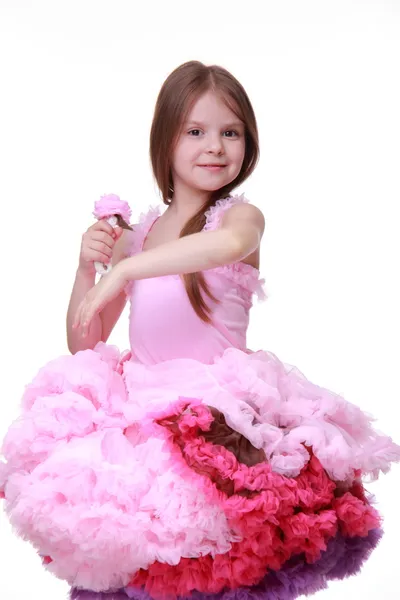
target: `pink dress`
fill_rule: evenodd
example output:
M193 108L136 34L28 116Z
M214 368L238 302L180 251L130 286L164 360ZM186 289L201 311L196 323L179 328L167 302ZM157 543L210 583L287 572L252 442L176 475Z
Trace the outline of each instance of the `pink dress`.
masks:
M132 281L126 290L130 297L130 350L121 354L115 346L99 343L95 349L57 358L44 365L24 392L20 417L11 425L3 442L0 487L9 519L21 535L35 546L48 570L71 584L71 599L103 599L102 592L117 590L103 598L212 598L258 596L266 600L289 600L325 587L328 580L354 574L381 537L381 519L362 484L363 476L376 477L400 457L400 446L373 429L370 417L341 396L308 380L296 367L284 363L270 351L250 351L245 342L253 296L266 297L258 270L241 262L203 272L213 293L222 302L213 306L213 324L204 324L193 311L180 275ZM131 254L140 252L151 227L159 215L159 209L149 209L133 232ZM237 202L247 202L243 195L223 199L207 212L205 230L217 229L223 212Z

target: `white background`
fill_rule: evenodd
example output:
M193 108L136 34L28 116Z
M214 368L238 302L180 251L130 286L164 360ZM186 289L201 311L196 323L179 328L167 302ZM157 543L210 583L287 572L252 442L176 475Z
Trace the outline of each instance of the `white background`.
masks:
M93 203L104 193L115 193L130 202L135 216L159 200L149 166L148 139L155 99L163 80L177 65L192 59L223 65L239 79L248 91L258 118L262 156L255 174L241 189L267 216L261 268L267 283L268 301L254 306L248 341L249 348L270 350L286 362L296 365L308 378L339 393L377 417L377 427L400 442L399 407L399 223L398 219L400 147L400 5L399 1L210 1L137 2L125 0L0 1L0 159L2 255L1 304L1 358L3 391L0 406L0 438L16 415L23 387L45 362L66 351L65 317L78 257L81 234L92 222ZM396 465L390 473L368 487L377 497L379 510L385 515L386 534L359 577L334 584L314 598L400 598L397 585L399 522L397 514L399 469ZM31 547L14 536L1 513L0 550L2 600L65 600L68 586L45 572ZM127 317L125 312L109 340L123 348L128 346Z

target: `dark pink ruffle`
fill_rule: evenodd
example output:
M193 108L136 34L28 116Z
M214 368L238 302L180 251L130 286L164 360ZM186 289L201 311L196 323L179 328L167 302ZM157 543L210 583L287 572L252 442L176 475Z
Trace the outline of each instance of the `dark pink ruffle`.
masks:
M150 416L145 426L152 435L163 435L168 430L168 444L172 446L179 473L188 465L196 486L201 485L201 491L222 505L230 526L242 539L234 543L228 553L214 557L206 556L194 559L182 558L178 565L155 563L147 570L140 571L131 581L131 586L142 587L153 597L187 596L194 590L205 593L218 593L226 587L231 589L258 584L269 570L278 570L293 556L304 554L306 561L310 564L318 560L332 538L340 531L342 535L363 537L380 525L380 515L368 503L358 482L349 491L341 490L329 479L320 463L308 448L310 459L297 478L288 478L273 472L267 462L249 466L239 463L233 454L225 448L205 441L201 433L208 430L213 419L209 409L194 399L181 399L171 408Z

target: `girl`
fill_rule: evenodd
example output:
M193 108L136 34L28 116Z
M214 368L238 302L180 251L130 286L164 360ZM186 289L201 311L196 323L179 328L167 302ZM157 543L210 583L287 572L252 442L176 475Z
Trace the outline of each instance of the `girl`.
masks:
M309 381L297 368L283 363L272 352L247 350L246 337L253 294L266 298L259 270L259 249L265 226L262 212L232 191L252 174L258 159L257 123L248 96L238 81L223 68L192 61L179 67L165 81L158 97L150 137L151 161L166 210L150 209L130 231L111 227L104 218L90 227L83 237L80 259L67 316L68 345L72 355L57 358L43 367L24 393L21 416L8 430L3 446L4 462L0 480L8 516L17 530L37 548L47 569L71 584L71 600L182 597L217 599L258 595L266 600L291 599L323 589L329 580L355 574L382 536L381 519L362 484L363 475L377 476L400 458L400 447L373 429L370 418L344 398ZM128 298L130 302L130 352L122 354L106 342ZM113 269L95 285L95 261L112 262Z

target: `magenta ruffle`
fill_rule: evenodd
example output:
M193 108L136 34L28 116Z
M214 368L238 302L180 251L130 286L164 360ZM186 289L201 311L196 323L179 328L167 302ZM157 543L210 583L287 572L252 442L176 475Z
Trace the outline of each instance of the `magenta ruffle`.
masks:
M142 570L132 579L131 586L141 587L154 598L188 596L194 591L215 594L227 588L232 589L258 584L269 570L278 570L294 556L302 554L309 565L318 560L326 549L328 541L338 533L346 537L365 537L380 525L380 516L368 502L360 483L356 482L348 491L337 496L337 487L327 476L321 465L309 449L310 459L298 477L290 479L273 472L269 464L265 462L249 467L238 462L231 452L222 447L204 441L200 430L207 431L212 420L209 410L199 402L182 399L173 408L150 415L144 426L152 436L165 436L160 428L169 430L170 452L175 456L177 473L184 473L193 480L193 485L212 501L222 506L230 527L242 539L232 544L232 549L222 555L181 559L178 565L155 563L146 570ZM230 497L219 491L216 483L228 480L233 482L233 492ZM183 467L182 458L190 468L192 475Z

